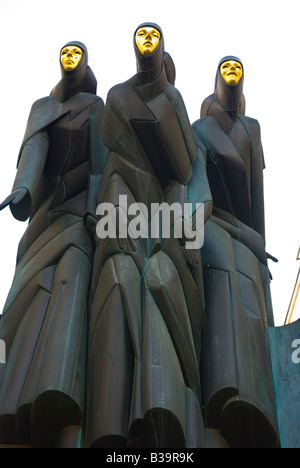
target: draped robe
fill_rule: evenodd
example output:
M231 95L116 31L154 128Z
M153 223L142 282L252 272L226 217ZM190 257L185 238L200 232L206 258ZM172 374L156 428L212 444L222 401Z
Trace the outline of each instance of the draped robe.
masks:
M182 246L178 239L137 239L131 250L121 249L119 239L100 239L96 254L92 286L91 301L87 426L87 447L198 447L204 445L199 368L203 304L203 290L200 264L193 269L187 263ZM129 80L112 88L107 98L104 120L104 142L109 152L99 191L98 202L110 202L121 211L118 195L127 195L128 205L137 202L145 204L150 213L152 203L177 202L183 204L187 199L187 185L192 173L192 165L197 159L197 149L183 100L178 90L167 81L165 70L160 64L158 76L143 82L139 73Z
M27 188L27 196L19 203L10 207L15 218L22 220L29 218L28 226L19 244L16 269L13 281L0 322L0 337L6 342L7 356L0 391L0 443L13 444L28 444L32 447L54 447L65 427L81 427L85 417L86 355L88 328L87 310L95 243L93 232L88 229L85 220L88 215L96 212L96 195L107 151L103 144L101 133L104 103L101 98L90 92L81 92L77 93L61 103L54 95L36 101L32 107L19 157L18 168L13 189Z
M265 240L263 184L264 161L259 124L256 120L237 113L238 101L235 109L225 109L225 104L218 99L218 85L222 80L218 71L215 94L204 101L202 118L193 124L196 140L207 149L207 173L214 205L212 216L205 226L205 239L202 251L205 297L205 316L203 332L202 382L206 427L218 429L231 447L278 447L278 432L276 410L268 340L268 327L273 325L273 318ZM229 86L226 92L230 93Z

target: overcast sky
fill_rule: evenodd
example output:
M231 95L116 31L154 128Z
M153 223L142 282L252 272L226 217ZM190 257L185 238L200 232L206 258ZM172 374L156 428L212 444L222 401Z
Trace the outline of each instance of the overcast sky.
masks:
M213 92L217 64L222 57L230 54L238 56L243 62L245 75L244 92L246 99L246 114L260 121L266 165L265 176L265 196L267 251L279 259L279 264L269 263L273 278L271 287L276 325L283 324L295 282L298 265L296 258L300 242L299 191L300 163L300 95L298 91L298 81L300 74L299 48L300 44L299 11L299 0L230 0L161 0L157 2L130 0L51 0L0 0L0 42L2 50L1 95L1 108L0 197L1 201L10 193L15 175L18 152L22 141L30 109L34 101L49 94L60 78L59 50L67 41L78 40L86 44L89 54L89 63L98 80L98 95L105 99L110 88L135 74L136 68L132 43L135 27L145 21L153 21L161 25L165 39L165 48L173 57L177 74L176 85L184 99L191 123L198 119L202 101ZM13 278L18 244L27 224L16 221L8 209L0 213L0 311L2 309Z

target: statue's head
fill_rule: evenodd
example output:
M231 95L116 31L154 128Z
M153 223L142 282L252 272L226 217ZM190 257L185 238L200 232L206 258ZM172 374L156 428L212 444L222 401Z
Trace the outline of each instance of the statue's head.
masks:
M220 105L225 111L233 113L231 117L236 117L236 115L241 114L245 115L245 97L243 93L243 86L245 75L245 70L241 59L233 55L229 55L222 58L218 63L215 84L214 95L208 96L203 102L201 108L201 117L208 115L217 115Z
M151 22L144 22L136 27L133 36L133 42L137 65L137 69L139 76L139 80L149 83L156 79L161 74L166 73L168 82L174 85L175 79L175 67L170 55L165 52L164 47L164 37L162 29L157 23Z
M233 60L226 60L220 64L220 72L223 78L228 85L233 86L237 85L239 82L243 74L243 69L242 65L239 61Z
M81 92L96 94L97 82L96 78L88 64L88 51L86 45L79 41L70 41L62 46L59 53L59 60L62 78L60 81L51 92L51 96L55 97L59 102L63 102Z
M78 65L81 59L82 59L83 51L81 48L76 45L72 44L68 44L68 45L64 47L61 51L61 56L60 60L63 67L65 71L71 71L75 69Z
M149 26L144 25L138 29L135 34L135 38L136 44L140 52L144 55L148 55L152 54L157 47L160 41L161 35L158 29L154 27L149 25Z

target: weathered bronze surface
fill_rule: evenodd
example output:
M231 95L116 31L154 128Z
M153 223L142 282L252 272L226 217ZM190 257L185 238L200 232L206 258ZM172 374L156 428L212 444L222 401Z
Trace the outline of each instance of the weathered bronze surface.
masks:
M202 118L193 124L196 136L207 150L207 173L213 200L213 213L206 225L204 245L202 251L206 303L202 353L202 378L205 418L207 427L218 428L230 447L275 447L279 446L275 395L273 384L268 337L268 327L273 324L273 319L265 242L263 183L264 161L258 122L244 115L245 100L243 94L244 71L236 85L228 84L221 74L220 65L231 60L242 64L241 60L230 56L222 59L218 65L214 93L205 100L202 106Z
M79 41L70 42L62 47L59 58L62 78L49 96L35 102L32 106L18 160L18 168L12 192L0 206L0 211L9 205L15 219L30 221L19 244L15 274L0 323L0 338L6 345L7 363L0 363L0 446L67 448L179 448L276 447L295 443L284 413L291 410L291 401L284 397L283 380L294 383L299 373L282 374L283 363L276 355L276 345L283 347L290 335L274 328L265 238L263 179L264 160L258 121L245 116L243 88L245 73L241 60L233 56L224 57L218 65L214 93L203 101L200 119L191 126L183 98L175 86L175 68L172 58L164 49L163 30L156 23L143 23L135 29L133 40L138 72L125 82L110 88L105 105L96 94L96 79L88 63L87 48ZM127 205L142 204L150 215L145 228L149 234L154 223L153 204L191 204L194 221L197 203L204 203L205 242L202 248L186 249L185 238L175 237L175 228L183 219L174 216L168 235L124 237L117 222L115 236L101 237L99 227L105 217L99 206L113 206L116 219L128 228L133 216L123 206L125 196ZM278 431L277 408L281 427ZM276 406L276 396L283 400Z
M81 425L84 415L85 405L86 358L88 321L87 308L95 243L93 235L87 227L85 220L89 213L96 213L96 194L107 152L102 142L101 129L104 103L96 94L96 80L88 64L87 48L81 42L70 43L82 49L83 55L77 67L67 72L61 64L62 78L49 97L42 98L33 104L19 156L18 169L11 196L1 205L1 209L9 204L14 217L23 221L29 217L29 224L19 245L15 276L6 303L0 325L0 338L5 341L7 349L7 359L0 392L0 443L29 444L33 447L53 447L58 434L66 426Z
M281 448L300 448L300 425L299 421L300 409L299 389L300 371L300 337L300 319L295 322L281 327L271 327L269 331L272 365L276 395Z
M185 249L177 238L139 239L131 244L118 239L102 239L97 248L93 275L90 332L87 424L87 447L203 447L205 443L202 415L201 388L199 365L204 301L200 257L192 265L187 261ZM173 202L184 203L188 198L187 184L192 174L192 166L197 159L197 148L182 97L174 85L175 69L170 56L165 53L163 33L158 25L146 23L138 28L149 26L159 31L161 40L151 55L143 55L133 41L139 72L127 81L112 88L107 97L104 119L104 142L110 151L100 184L98 202L109 202L118 207L119 195L127 195L129 203L143 202L150 212L151 203ZM124 216L119 206L119 217Z

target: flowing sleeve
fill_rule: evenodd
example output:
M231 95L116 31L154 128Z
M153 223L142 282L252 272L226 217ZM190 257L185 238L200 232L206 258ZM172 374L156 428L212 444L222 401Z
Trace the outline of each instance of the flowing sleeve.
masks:
M197 157L192 166L193 172L191 179L188 186L188 200L191 204L192 202L193 210L197 203L204 203L204 221L206 222L210 216L212 212L213 203L212 200L212 196L208 179L207 174L207 150L195 131L194 132L195 140L198 150Z
M261 132L259 123L257 120L248 118L250 125L248 125L251 140L252 154L252 177L251 200L251 210L253 229L259 233L265 241L265 221L264 198L264 188L263 171L265 167L264 157L261 139Z
M47 130L43 129L38 132L26 141L23 145L21 150L18 164L16 177L13 186L13 191L19 188L23 188L27 189L27 195L22 201L17 204L11 204L10 207L12 213L15 218L22 221L26 220L31 214L41 181L49 147L49 140Z
M89 152L89 178L87 195L86 206L86 212L96 217L97 199L97 193L101 177L103 173L105 163L108 151L103 142L103 122L104 104L101 98L96 104L93 105L91 109L90 121Z
M185 104L183 98L181 94L177 89L170 85L165 88L165 92L173 107L177 117L179 123L189 156L191 163L197 159L198 151L196 146L193 132Z

